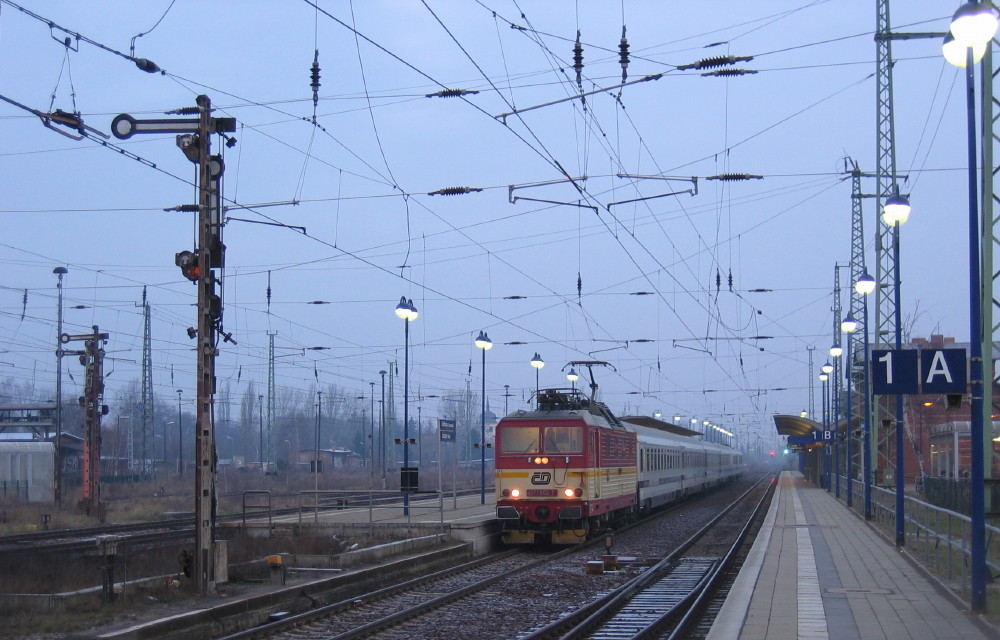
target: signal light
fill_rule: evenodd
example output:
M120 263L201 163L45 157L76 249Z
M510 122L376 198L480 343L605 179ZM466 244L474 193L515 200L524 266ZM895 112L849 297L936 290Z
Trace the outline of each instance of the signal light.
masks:
M183 251L175 255L175 262L176 266L180 267L183 276L193 282L197 282L200 276L199 256L197 251Z
M770 456L773 457L775 456L775 451L773 450L770 451Z

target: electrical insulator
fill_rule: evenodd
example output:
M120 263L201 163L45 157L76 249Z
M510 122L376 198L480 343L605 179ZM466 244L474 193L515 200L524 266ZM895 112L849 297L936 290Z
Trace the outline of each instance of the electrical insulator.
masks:
M156 63L150 60L143 58L135 58L134 61L137 67L141 70L148 73L155 73L160 71L160 69Z
M176 266L180 267L183 276L193 282L197 282L200 276L200 272L198 252L187 251L183 251L175 255L175 262Z
M312 98L314 106L314 119L315 117L315 110L318 104L318 92L321 86L320 79L320 67L318 61L318 50L315 50L314 55L314 60L311 67L311 75L310 73L311 81L310 85L313 94Z
M583 53L580 38L581 34L578 29L577 36L573 50L574 55L573 57L574 63L573 67L576 72L576 81L582 92Z
M619 46L619 63L622 69L622 83L625 83L627 78L627 70L629 63L629 45L626 36L626 28L623 24L622 35Z

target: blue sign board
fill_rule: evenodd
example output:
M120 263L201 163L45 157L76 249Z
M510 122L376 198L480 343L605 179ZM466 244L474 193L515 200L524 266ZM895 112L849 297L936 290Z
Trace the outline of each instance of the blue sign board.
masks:
M906 350L872 350L870 363L872 378L872 392L877 395L917 394L919 386L919 369L918 365L919 351L912 349Z
M920 381L923 393L935 393L939 394L958 393L965 393L967 386L966 350L962 349L938 349L936 350L924 350L921 357L920 374Z
M967 376L966 353L965 349L904 349L900 350L872 350L870 363L872 380L872 392L877 395L956 393L965 393L967 386Z
M813 431L807 435L789 435L786 442L790 445L795 445L812 444L822 439L822 431Z

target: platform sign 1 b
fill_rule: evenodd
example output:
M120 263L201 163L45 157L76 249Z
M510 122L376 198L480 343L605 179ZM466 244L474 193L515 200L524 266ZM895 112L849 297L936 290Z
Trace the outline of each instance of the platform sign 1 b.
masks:
M872 392L877 395L894 395L946 393L965 393L967 385L967 364L966 351L962 349L906 349L902 350L871 350Z

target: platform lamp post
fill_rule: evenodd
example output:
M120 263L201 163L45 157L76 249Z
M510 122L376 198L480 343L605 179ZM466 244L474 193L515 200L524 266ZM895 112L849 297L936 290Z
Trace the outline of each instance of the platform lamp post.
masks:
M579 378L579 376L575 370L572 366L566 376L567 380L571 382L571 387L575 392L576 386L576 382Z
M321 467L320 458L320 436L322 421L322 414L323 406L322 399L323 391L317 390L317 410L315 426L314 447L314 461L313 465L314 479L314 491L318 492L318 480ZM318 496L313 497L318 501Z
M61 365L63 354L62 344L63 308L63 277L68 271L67 267L59 266L52 270L58 277L57 288L58 292L57 309L57 339L56 356L57 368L56 385L55 430L56 440L55 451L54 496L57 507L61 506L62 482L62 457L61 453L62 435L62 374Z
M977 188L977 155L975 109L974 73L975 65L985 53L998 27L997 12L986 2L967 2L959 7L953 16L949 34L942 45L943 54L949 62L966 70L968 160L968 202L970 309L970 382L971 390L970 442L971 460L970 469L971 607L974 612L984 612L986 605L985 490L985 461L983 384L984 386L983 345L982 270L986 265L981 263L980 235L982 231L979 215ZM989 370L992 371L991 353Z
M379 458L381 467L382 485L383 490L387 489L386 466L385 409L385 382L386 370L380 370L379 373L381 377L381 392L379 426L379 440L380 444L379 451Z
M259 421L259 459L262 473L266 473L264 458L263 439L263 395L258 395Z
M833 370L833 365L828 362L821 366L821 372L819 379L823 383L822 390L822 405L823 427L825 432L830 431L829 390L829 379L830 375ZM833 475L831 467L832 459L832 438L829 446L824 446L825 453L826 483L826 489L830 493Z
M865 396L864 403L863 450L862 454L864 499L864 514L866 520L871 520L872 514L871 494L872 484L871 431L871 400L869 327L868 296L876 289L876 283L865 267L862 274L854 285L855 291L863 297L863 387Z
M482 391L481 430L481 439L480 443L481 455L481 504L485 504L485 494L486 474L485 453L487 446L485 432L486 396L486 383L485 379L486 361L486 352L492 348L493 343L484 331L480 331L474 342L475 346L482 351Z
M404 450L403 473L409 473L409 438L408 431L409 427L408 420L408 383L409 367L408 363L409 341L409 324L418 317L418 312L411 299L402 296L395 310L396 316L404 321L404 439L403 444ZM403 491L403 515L409 515L409 491Z
M831 376L831 422L833 433L832 447L833 451L834 493L836 498L840 498L840 441L839 437L840 393L841 384L837 375L839 371L838 360L843 354L843 350L840 344L840 337L838 332L834 343L829 350L829 355L835 360Z
M177 422L178 426L178 457L177 468L179 477L183 477L182 439L181 406L183 389L177 389L178 401L178 418Z
M911 208L908 199L900 194L897 186L891 196L883 204L882 221L892 228L894 265L893 274L894 281L895 333L895 343L894 347L897 351L902 349L902 328L900 290L900 227L908 218ZM896 514L895 541L897 548L905 545L905 529L904 512L905 500L904 395L896 393L895 426L895 510Z
M847 444L847 458L846 467L847 484L846 491L846 503L849 508L853 506L853 434L851 420L853 413L853 406L851 402L851 393L853 365L850 336L847 341L846 373L847 383L846 387L845 412L846 417L845 440ZM851 334L858 328L858 322L849 312L841 322L841 332Z
M375 382L369 382L371 391L370 418L369 452L369 456L370 490L373 486L375 458L375 401L374 390Z
M544 367L545 364L537 351L532 358L530 362L531 366L536 369L536 403L539 390L539 373L540 369Z

